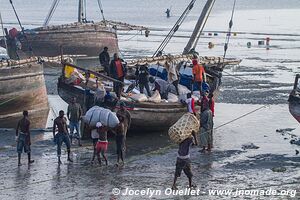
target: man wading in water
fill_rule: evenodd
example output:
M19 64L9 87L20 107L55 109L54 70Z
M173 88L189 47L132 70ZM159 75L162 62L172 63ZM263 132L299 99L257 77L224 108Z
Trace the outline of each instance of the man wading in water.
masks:
M59 111L59 115L54 121L53 128L53 132L54 142L57 146L57 152L58 160L58 164L62 164L60 157L61 157L61 147L63 142L66 144L67 148L68 155L68 159L66 159L70 162L73 162L71 158L70 157L70 151L71 145L68 131L67 124L67 120L64 116L64 111L62 110ZM55 136L56 126L58 130L58 132Z
M189 187L197 187L194 185L192 185L192 177L193 175L191 169L191 163L189 151L192 144L198 145L198 143L196 135L194 131L193 131L191 136L183 141L179 144L178 156L177 157L175 175L174 180L172 188L173 190L177 190L176 184L177 178L181 176L181 172L184 171L189 180Z
M18 166L21 166L21 154L24 148L24 152L28 154L28 164L30 164L34 162L34 160L31 160L31 151L30 147L31 143L30 138L30 122L28 118L28 111L23 111L23 117L18 123L16 130L17 151L18 153ZM20 133L19 131L20 129Z

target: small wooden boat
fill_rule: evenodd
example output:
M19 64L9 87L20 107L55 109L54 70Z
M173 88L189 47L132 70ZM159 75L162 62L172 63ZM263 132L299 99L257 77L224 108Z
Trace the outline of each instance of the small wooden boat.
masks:
M298 86L299 82L300 74L297 74L295 78L294 87L289 96L288 103L289 101L289 110L293 117L300 123L300 88Z
M0 62L0 128L15 128L19 119L22 117L23 110L28 110L29 112L31 123L31 128L45 128L49 111L47 94L43 72L43 66L39 64L37 59L27 59L29 60L11 61L5 61Z

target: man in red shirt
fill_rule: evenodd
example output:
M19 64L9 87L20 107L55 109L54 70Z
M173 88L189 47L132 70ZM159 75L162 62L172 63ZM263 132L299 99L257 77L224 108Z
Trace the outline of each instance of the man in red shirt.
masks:
M205 81L205 70L203 66L199 64L198 63L197 59L193 59L192 61L193 65L192 71L193 75L193 80L196 85L198 85L201 95L202 95L202 82Z
M118 82L114 82L114 91L119 99L120 99L121 93L123 89L123 85L125 76L127 71L126 68L123 64L123 60L119 58L118 54L116 53L114 54L114 58L111 62L110 66L110 70L112 78L116 79L122 82L123 83Z

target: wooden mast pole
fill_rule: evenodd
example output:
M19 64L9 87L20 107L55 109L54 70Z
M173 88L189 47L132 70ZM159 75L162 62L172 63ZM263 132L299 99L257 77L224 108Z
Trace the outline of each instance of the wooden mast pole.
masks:
M78 11L78 22L82 23L83 21L84 16L83 9L83 0L79 0Z
M3 33L3 37L6 49L7 54L9 57L8 51L8 47L5 35L6 35L4 31L4 27L1 13L0 11L0 21Z
M184 49L183 54L188 54L191 50L191 49L195 48L196 45L203 29L204 27L211 10L215 2L215 0L207 0L207 1L198 20L196 24L193 32L191 36L189 41Z

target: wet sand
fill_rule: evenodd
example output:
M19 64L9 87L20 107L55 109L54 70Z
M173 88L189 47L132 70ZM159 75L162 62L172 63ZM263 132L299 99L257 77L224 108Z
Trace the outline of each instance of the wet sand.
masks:
M124 167L115 167L116 160L114 139L110 138L108 157L110 165L101 167L96 164L90 164L92 150L91 141L85 141L83 147L79 148L74 143L72 151L73 163L67 163L65 150L62 157L63 165L57 166L56 149L52 141L52 133L47 133L34 132L32 140L32 151L35 163L28 167L25 154L22 159L23 166L17 168L17 158L13 133L10 131L2 132L1 149L0 195L0 199L51 199L55 197L59 199L141 199L141 197L125 196L113 196L111 192L113 188L119 188L124 191L126 187L133 189L143 189L147 188L163 190L171 186L175 167L177 147L170 142L166 133L158 133L146 134L142 133L128 134L128 152L126 156L126 163ZM192 148L191 155L194 178L194 182L202 192L200 198L211 199L231 199L227 196L217 197L208 195L208 189L267 189L271 187L278 190L289 189L298 191L297 197L272 198L277 199L291 199L300 198L300 175L299 171L300 163L300 157L295 155L295 149L300 150L299 146L290 144L291 136L287 134L283 135L275 130L277 129L292 128L297 128L290 133L298 135L299 130L298 125L288 112L287 105L280 104L271 106L216 130L214 134L215 141L213 153L198 153L199 147ZM216 109L215 128L231 120L260 106L256 105L228 104L218 103ZM159 199L198 199L197 197L189 196L182 197L161 195L154 198ZM187 187L187 178L183 175L177 182L180 189ZM255 144L259 149L243 149L242 146L251 143ZM273 167L280 167L287 170L284 172L272 172ZM268 197L261 197L261 199L271 199Z

